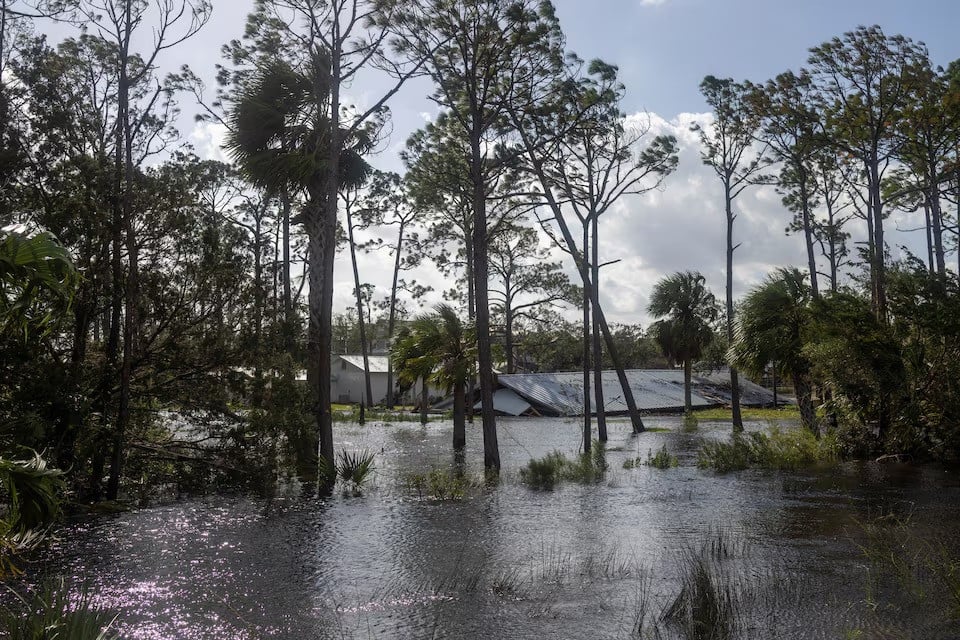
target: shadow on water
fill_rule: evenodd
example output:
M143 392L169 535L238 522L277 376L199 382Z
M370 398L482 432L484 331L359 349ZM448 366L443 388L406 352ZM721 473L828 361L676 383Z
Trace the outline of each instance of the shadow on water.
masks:
M559 450L573 456L579 448L579 422L561 419L504 419L499 423L503 472L498 482L484 480L480 426L469 428L466 456L459 461L450 450L450 425L337 424L337 447L378 452L373 479L360 495L317 495L315 488L288 486L268 499L244 496L198 498L71 524L31 570L31 576L58 575L86 579L91 593L118 613L121 636L134 639L337 638L774 638L913 637L911 629L923 629L925 638L957 638L960 631L923 602L905 598L887 605L876 598L896 590L865 592L864 585L879 581L880 570L865 559L866 523L895 516L909 534L928 540L952 540L960 524L960 486L956 473L937 467L855 464L810 473L743 472L721 476L695 468L700 441L728 436L730 423L703 422L685 430L679 417L646 419L660 430L632 437L629 424L611 421L606 474L597 483L563 483L553 490L535 491L521 484L518 471L531 459ZM720 635L697 635L698 604L714 602L730 615ZM623 461L646 457L664 446L680 466L660 470L643 464L624 470Z

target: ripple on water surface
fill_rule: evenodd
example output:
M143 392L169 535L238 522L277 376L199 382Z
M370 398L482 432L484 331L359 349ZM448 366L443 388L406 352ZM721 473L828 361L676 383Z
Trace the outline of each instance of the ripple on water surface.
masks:
M702 437L725 437L730 423L703 423L694 434L681 430L679 418L648 418L648 424L672 429L633 437L626 422L610 423L609 473L596 485L565 484L552 491L534 491L518 483L518 470L530 459L557 450L573 454L578 448L580 421L556 419L504 419L499 422L503 475L498 485L473 489L464 500L434 502L404 487L407 474L451 465L449 424L337 426L338 445L378 452L376 477L364 496L321 498L295 490L269 500L240 496L198 498L78 523L63 531L34 574L55 573L85 580L103 604L118 611L121 636L135 640L297 638L562 638L631 637L639 611L654 616L677 594L685 555L713 540L710 553L739 595L740 638L834 638L861 630L865 637L901 637L958 638L960 631L929 619L929 610L901 597L887 613L868 606L869 566L857 545L863 542L857 523L881 515L901 513L924 540L952 540L960 520L960 495L956 475L935 467L847 465L833 471L787 474L751 471L721 476L695 468L697 446ZM681 467L660 471L645 466L623 470L622 462L665 446L681 459ZM478 425L468 431L468 474L481 474L482 446Z

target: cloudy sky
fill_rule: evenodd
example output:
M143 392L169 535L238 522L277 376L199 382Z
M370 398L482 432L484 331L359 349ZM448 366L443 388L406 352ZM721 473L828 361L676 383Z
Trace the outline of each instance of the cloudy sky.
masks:
M703 271L718 297L723 296L725 232L720 186L714 175L700 163L697 137L689 125L710 121L697 85L706 74L761 81L805 64L808 48L860 25L879 24L887 34L899 33L927 43L934 63L943 65L960 56L955 27L960 23L960 2L933 0L553 0L570 48L585 59L600 58L619 66L627 91L623 109L629 114L645 113L655 131L674 134L680 142L680 165L661 191L644 197L625 198L601 220L601 261L622 260L603 271L601 285L603 303L611 321L649 323L645 310L652 285L664 274L687 269ZM751 189L737 201L736 236L743 243L735 257L735 292L739 296L775 266L805 263L800 238L783 233L789 217L771 189ZM214 16L200 36L167 53L162 64L171 70L186 62L201 76L212 79L221 44L240 35L251 0L214 0ZM400 170L396 154L409 134L437 111L426 98L430 84L422 81L408 85L392 102L393 134L389 145L371 161L381 169ZM223 134L215 128L195 125L185 118L183 131L203 156L222 157L218 144ZM386 253L361 257L361 279L377 285L385 296L391 266ZM341 309L350 305L352 282L347 259L337 262L336 305ZM899 256L898 244L921 248L921 234L892 232L888 238L895 257ZM423 283L447 289L431 267L414 276ZM908 216L893 216L889 227L906 229L917 225ZM361 105L368 98L364 85L350 88L351 95Z

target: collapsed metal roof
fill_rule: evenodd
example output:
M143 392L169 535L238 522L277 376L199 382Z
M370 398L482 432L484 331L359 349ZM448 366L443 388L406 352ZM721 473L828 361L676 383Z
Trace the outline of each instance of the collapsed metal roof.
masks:
M389 357L381 355L368 355L369 368L371 373L388 373ZM356 368L362 370L364 369L363 356L361 355L348 354L336 356Z
M554 415L583 415L583 372L560 372L556 373L502 374L497 377L500 386L511 390L534 406L539 412ZM625 372L639 410L644 411L675 411L683 409L683 371L674 369L656 370L629 370ZM692 376L692 407L703 408L726 405L731 401L729 371L720 371ZM606 413L627 413L627 407L615 370L602 371L601 379ZM741 403L746 406L758 406L774 402L772 392L752 382L741 379ZM596 404L593 389L593 379L591 375L591 413L594 413Z
M525 414L531 410L532 406L529 402L510 389L505 388L495 389L493 396L494 406L496 412L506 415L515 416L520 416ZM474 409L479 410L482 406L482 402L476 402Z

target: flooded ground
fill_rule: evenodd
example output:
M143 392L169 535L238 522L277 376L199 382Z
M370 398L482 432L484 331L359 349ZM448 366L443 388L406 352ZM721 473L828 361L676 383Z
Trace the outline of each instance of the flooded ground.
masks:
M580 421L556 419L500 419L499 428L503 473L498 485L472 487L462 500L438 501L411 486L410 475L452 465L450 424L335 425L337 448L378 451L376 475L361 497L341 494L322 500L306 491L293 491L268 499L240 496L193 499L77 523L67 529L33 573L58 573L85 580L103 604L116 610L121 637L134 639L341 638L605 638L656 637L684 637L682 628L657 621L679 592L686 558L705 547L723 574L723 586L736 602L734 638L960 638L960 623L950 620L949 590L940 589L934 563L918 579L882 577L861 550L869 542L865 525L891 538L912 540L908 548L947 553L931 563L948 562L960 528L960 483L956 472L933 466L854 464L820 472L784 473L751 471L720 476L696 468L696 450L702 438L728 437L730 423L702 423L694 432L683 431L679 417L647 418L647 425L671 430L633 437L625 421L611 424L606 480L592 485L565 484L551 491L534 491L519 482L519 470L529 459L556 450L574 454L578 447ZM664 446L680 458L680 467L623 469L623 462ZM482 451L479 424L468 428L468 475L481 478Z

